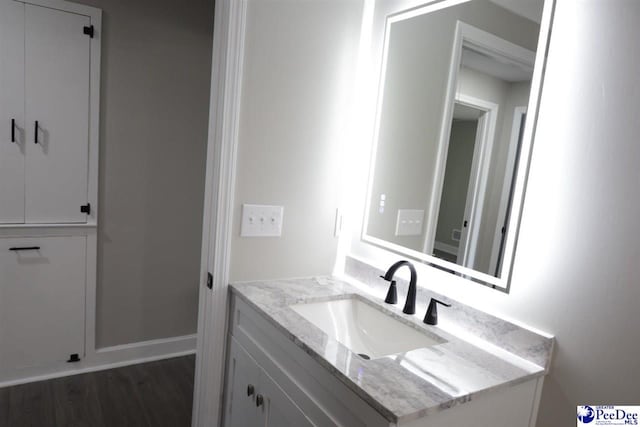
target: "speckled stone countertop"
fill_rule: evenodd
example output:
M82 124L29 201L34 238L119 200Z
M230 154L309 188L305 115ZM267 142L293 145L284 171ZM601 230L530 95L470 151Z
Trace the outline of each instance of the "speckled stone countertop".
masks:
M477 342L473 343L438 327L423 324L418 317L402 314L401 307L388 305L344 281L330 277L307 278L236 283L230 286L232 293L250 305L333 375L390 421L394 423L411 421L450 407L470 401L481 394L518 384L545 374L545 368L490 344L485 348ZM443 343L432 346L370 360L365 360L334 340L289 307L295 304L341 299L355 297L379 309L406 324Z

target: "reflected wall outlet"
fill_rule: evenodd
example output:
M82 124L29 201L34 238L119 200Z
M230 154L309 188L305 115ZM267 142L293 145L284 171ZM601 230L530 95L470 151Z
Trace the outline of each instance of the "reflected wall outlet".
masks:
M395 236L419 236L422 232L422 225L424 218L424 210L406 209L400 209L398 210Z
M246 237L278 237L282 235L283 212L284 207L278 206L243 204L242 211L241 236Z

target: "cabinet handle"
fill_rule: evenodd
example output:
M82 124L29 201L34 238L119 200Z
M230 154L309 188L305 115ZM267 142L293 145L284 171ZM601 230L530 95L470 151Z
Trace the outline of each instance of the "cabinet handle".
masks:
M11 251L16 251L14 252L23 251L36 251L40 250L40 247L38 246L33 246L31 247L12 247L8 249Z
M251 384L250 383L247 387L247 396L252 396L254 394L255 390L254 386Z
M37 144L39 143L38 138L38 134L39 124L37 120L35 121L34 132L34 143Z
M11 142L14 143L16 142L15 137L15 119L11 119Z
M261 394L257 394L256 399L256 406L259 407L263 404L264 400L262 395Z

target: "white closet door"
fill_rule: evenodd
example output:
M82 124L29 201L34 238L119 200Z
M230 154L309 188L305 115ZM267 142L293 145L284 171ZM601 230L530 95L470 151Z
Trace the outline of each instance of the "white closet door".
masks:
M26 163L26 223L82 223L87 221L87 215L79 211L81 206L87 203L88 191L87 183L88 165L90 48L90 38L83 33L83 27L91 25L89 17L32 5L26 5L25 15L26 113L27 118Z
M0 372L11 373L14 377L22 369L48 365L68 360L70 355L76 353L82 358L84 352L85 304L85 274L86 236L68 237L16 238L0 238Z
M0 0L0 223L24 223L24 191L25 183L24 132L24 20L25 4L11 0Z

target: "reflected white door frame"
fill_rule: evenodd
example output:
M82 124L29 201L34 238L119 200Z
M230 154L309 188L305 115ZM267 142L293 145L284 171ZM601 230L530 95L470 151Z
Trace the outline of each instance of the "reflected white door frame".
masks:
M459 93L456 97L455 103L467 106L484 112L478 120L472 165L468 184L463 222L460 227L462 231L459 246L457 264L471 268L474 264L480 228L489 172L491 164L491 156L496 130L499 107L496 103Z

